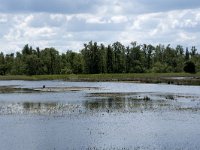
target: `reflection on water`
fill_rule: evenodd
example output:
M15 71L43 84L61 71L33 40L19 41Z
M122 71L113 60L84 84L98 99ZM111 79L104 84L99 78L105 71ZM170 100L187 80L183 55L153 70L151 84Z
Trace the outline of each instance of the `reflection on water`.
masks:
M135 96L119 96L113 97L115 96L109 97L87 97L84 101L75 103L47 102L28 102L18 103L0 102L0 115L3 114L36 114L53 115L51 114L58 115L62 115L85 114L89 115L103 112L112 113L129 113L133 112L154 111L171 111L190 110L195 111L200 110L200 105L199 101L195 101L189 97L184 97L179 96L169 95L164 95L150 96L139 95Z
M24 109L27 110L31 111L32 110L40 110L45 108L46 109L50 109L56 107L58 104L54 102L48 103L39 103L41 102L35 103L29 102L26 102L22 103Z
M106 111L111 112L115 111L122 112L131 112L141 110L151 110L167 108L170 109L174 106L166 101L160 100L156 100L147 99L149 100L143 99L138 99L130 97L111 97L109 98L104 98L100 99L88 100L84 102L84 105L87 110L100 111Z
M89 110L94 110L99 109L97 110L108 109L121 109L125 108L127 104L126 103L126 99L122 97L117 97L115 98L108 98L92 100L85 101L84 104L85 108Z
M104 112L111 113L129 113L133 112L154 111L166 111L195 110L195 111L200 110L200 105L196 105L194 100L189 103L184 103L182 102L180 103L176 101L167 99L165 100L140 99L138 99L131 97L109 97L107 98L97 98L86 100L81 103L68 103L64 104L56 102L35 102L13 103L1 103L0 106L0 114L37 114L42 115L40 114L49 115L70 115L87 114L87 115Z

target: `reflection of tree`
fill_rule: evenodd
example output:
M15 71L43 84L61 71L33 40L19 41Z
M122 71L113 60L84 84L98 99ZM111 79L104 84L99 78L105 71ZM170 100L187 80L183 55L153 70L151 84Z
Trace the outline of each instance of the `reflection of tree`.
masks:
M48 102L50 103L45 103L37 102L39 103L34 102L36 103L30 102L24 102L23 104L23 108L26 110L30 110L28 111L34 110L38 110L38 111L42 109L49 109L53 108L57 106L57 103L51 102L53 103Z
M110 97L108 98L104 98L100 99L90 100L84 102L84 105L87 110L145 110L149 109L149 110L162 107L164 106L168 106L168 107L170 106L165 103L167 102L161 101L157 101L140 99L128 97Z
M101 99L97 99L93 101L92 100L90 101L85 101L84 105L86 108L87 109L93 110L98 109L109 109L109 108L113 109L117 109L124 108L125 106L125 98L117 97L115 98L111 98Z

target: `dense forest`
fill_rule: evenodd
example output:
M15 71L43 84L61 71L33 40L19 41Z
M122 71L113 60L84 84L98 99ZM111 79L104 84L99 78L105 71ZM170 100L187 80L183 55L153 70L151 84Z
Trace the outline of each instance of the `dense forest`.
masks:
M88 74L109 73L138 73L153 72L157 73L174 72L184 72L182 71L193 73L200 71L200 53L199 55L194 45L191 49L185 48L185 49L180 45L178 45L174 48L169 45L156 45L156 46L144 44L138 44L135 42L133 42L127 47L123 45L119 42L116 42L110 45L98 44L95 42L90 41L89 43L85 44L83 49L78 52L71 51L69 50L65 53L59 54L59 51L54 48L46 48L42 50L38 47L35 49L28 45L29 44L25 45L21 52L14 53L8 54L0 53L0 75L32 75L55 74L79 74L84 73Z

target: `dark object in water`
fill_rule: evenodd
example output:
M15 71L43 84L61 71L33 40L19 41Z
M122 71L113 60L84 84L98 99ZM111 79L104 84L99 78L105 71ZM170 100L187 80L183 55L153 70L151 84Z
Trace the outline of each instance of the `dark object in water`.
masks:
M43 88L45 88L45 85L43 85Z

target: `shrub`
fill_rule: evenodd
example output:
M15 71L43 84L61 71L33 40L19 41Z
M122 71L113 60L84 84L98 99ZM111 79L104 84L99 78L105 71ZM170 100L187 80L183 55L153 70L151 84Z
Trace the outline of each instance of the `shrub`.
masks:
M185 61L184 70L185 72L190 73L196 73L196 71L195 64L191 61L187 61L186 63Z

